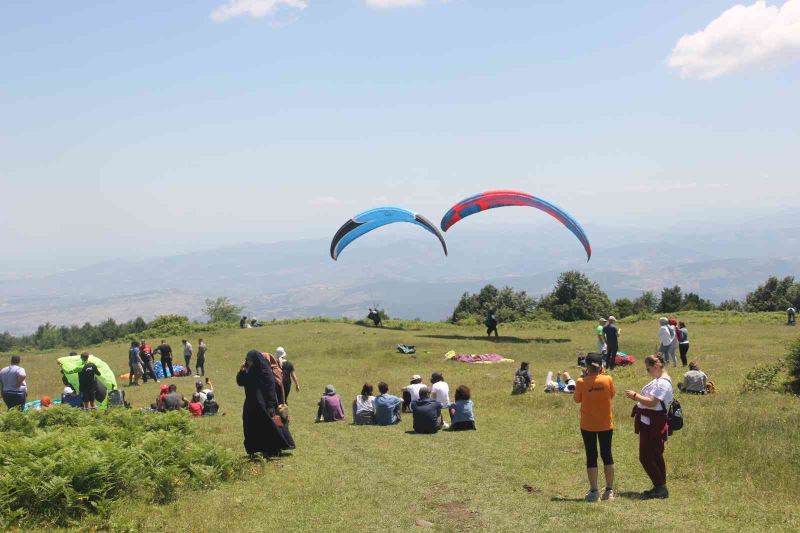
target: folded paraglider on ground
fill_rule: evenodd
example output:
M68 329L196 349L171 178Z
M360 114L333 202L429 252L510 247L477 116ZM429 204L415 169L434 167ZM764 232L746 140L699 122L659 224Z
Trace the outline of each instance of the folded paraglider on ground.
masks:
M458 354L452 350L445 354L445 359L447 360L467 363L484 364L488 364L502 362L509 362L514 363L513 359L506 358L498 354Z

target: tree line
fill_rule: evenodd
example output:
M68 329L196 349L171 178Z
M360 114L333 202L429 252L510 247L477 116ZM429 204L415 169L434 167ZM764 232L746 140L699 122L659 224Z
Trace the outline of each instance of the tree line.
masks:
M636 299L620 298L613 302L597 283L579 271L568 271L560 275L552 292L540 298L530 296L524 291L516 291L507 286L500 289L492 285L486 285L478 293L472 294L464 292L451 315L449 322L456 323L468 320L482 320L489 310L494 310L497 317L501 322L547 318L563 321L592 320L612 314L618 319L633 315L670 314L687 311L710 311L715 310L756 312L783 311L790 307L800 308L800 283L790 276L781 279L773 276L746 296L744 303L737 300L726 300L717 305L693 292L684 292L680 286L664 287L658 295L652 291L645 291Z
M87 322L82 325L57 326L48 322L37 327L36 331L30 335L14 336L7 332L0 334L0 353L15 350L45 350L64 347L75 349L110 341L117 341L122 339L137 340L141 336L163 336L187 334L191 332L209 331L238 321L243 308L232 304L225 296L214 299L206 299L203 311L210 319L206 324L192 322L188 317L173 314L156 316L151 322L147 322L141 317L118 324L112 317L95 325Z

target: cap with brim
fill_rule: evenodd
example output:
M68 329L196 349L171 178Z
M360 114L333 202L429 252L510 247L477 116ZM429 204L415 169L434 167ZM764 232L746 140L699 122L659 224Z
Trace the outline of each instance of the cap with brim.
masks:
M414 375L413 375L411 379L412 381L416 380L420 380L423 378L420 375L416 374Z
M336 393L335 389L332 384L331 386L330 384L325 386L325 394L328 395L332 395Z
M601 369L603 360L601 354L597 354L593 353L594 354L589 354L586 358L587 365L595 366Z

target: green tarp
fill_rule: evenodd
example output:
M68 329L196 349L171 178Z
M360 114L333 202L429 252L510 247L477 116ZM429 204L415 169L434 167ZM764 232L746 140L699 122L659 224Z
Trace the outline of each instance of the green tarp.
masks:
M57 360L67 380L75 391L79 392L79 380L78 373L83 368L84 363L79 355L62 357ZM89 355L88 362L94 363L97 367L100 373L98 380L102 385L99 389L105 388L108 392L117 388L117 384L115 376L109 365L94 355ZM103 398L102 402L97 402L97 407L105 409L107 406L107 394L103 394Z

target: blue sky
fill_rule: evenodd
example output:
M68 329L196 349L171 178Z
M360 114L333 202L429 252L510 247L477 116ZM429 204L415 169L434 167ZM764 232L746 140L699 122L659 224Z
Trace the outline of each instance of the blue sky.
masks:
M798 105L800 0L742 5L727 1L616 2L418 1L421 5L377 8L367 0L63 1L7 0L0 6L0 169L4 215L0 233L7 258L96 259L118 255L178 252L250 240L329 237L352 214L382 204L403 205L437 220L451 204L477 191L515 187L556 202L589 226L594 222L656 225L687 213L708 213L710 219L743 209L766 210L797 207L800 109ZM521 222L532 215L508 212L493 214L492 223ZM227 3L243 13L220 21L211 15Z

